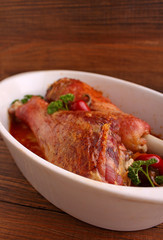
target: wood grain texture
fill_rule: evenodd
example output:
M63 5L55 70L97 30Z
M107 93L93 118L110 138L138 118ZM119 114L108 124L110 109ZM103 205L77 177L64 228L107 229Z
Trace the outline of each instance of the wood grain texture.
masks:
M1 31L0 40L0 79L19 72L46 69L73 69L101 73L124 79L144 85L162 92L163 88L162 79L163 71L163 2L154 0L132 1L134 0L116 1L70 1L62 0L55 1L49 0L45 2L37 0L37 1L9 0L1 1L0 16L0 27Z
M45 1L37 0L33 1L17 0L0 0L0 80L14 74L26 71L54 69L65 69L86 71L104 74L120 78L146 86L159 91L163 93L163 1L151 0L121 0L117 1L111 0L91 1L59 0L49 0ZM118 232L101 229L82 222L68 215L48 202L38 193L33 188L22 175L15 164L2 139L0 139L0 239L96 239L118 239L129 240L138 239L151 240L159 240L163 239L163 224L147 230L135 232Z

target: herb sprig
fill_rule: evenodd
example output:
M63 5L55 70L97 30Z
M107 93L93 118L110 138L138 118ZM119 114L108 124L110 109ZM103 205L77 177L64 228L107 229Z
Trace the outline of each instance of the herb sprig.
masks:
M59 100L51 102L48 106L47 108L47 112L48 114L52 114L57 111L62 110L69 110L68 104L74 100L74 95L70 93L68 93L68 94L60 96Z
M34 95L29 94L25 95L22 99L18 100L20 99L15 99L11 104L11 105L15 103L17 101L19 101L23 104L27 103L33 96L37 96L42 98L42 99L44 98L40 95Z
M21 99L21 102L24 104L28 102L32 97L34 95L27 94L29 95L25 95L23 99Z
M155 180L157 184L162 185L163 183L163 176L156 176Z
M141 182L140 178L138 173L141 172L146 176L153 188L154 187L155 187L149 175L149 166L157 162L157 160L153 158L150 159L145 161L141 160L137 161L134 161L130 167L129 165L128 172L128 176L132 181L134 185L139 185ZM144 170L142 166L146 166L146 167Z

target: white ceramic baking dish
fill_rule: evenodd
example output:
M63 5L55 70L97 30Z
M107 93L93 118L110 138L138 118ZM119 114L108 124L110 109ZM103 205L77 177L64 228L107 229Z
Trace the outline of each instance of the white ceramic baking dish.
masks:
M149 123L156 134L163 134L163 124L162 126L163 114L162 108L163 104L163 94L152 90L129 82L106 76L90 73L74 71L56 70L52 71L40 71L24 73L13 76L3 80L0 84L0 128L1 134L18 167L34 188L53 204L67 213L83 221L94 225L100 227L113 230L128 231L139 230L149 228L163 222L163 187L155 188L150 187L148 188L133 187L117 186L88 179L77 175L60 168L44 160L28 150L12 137L8 131L8 108L10 104L14 99L21 98L26 94L39 94L44 95L49 85L60 78L67 77L79 79L89 84L99 90L103 91L105 96L109 96L112 101L124 111L135 115L145 120Z

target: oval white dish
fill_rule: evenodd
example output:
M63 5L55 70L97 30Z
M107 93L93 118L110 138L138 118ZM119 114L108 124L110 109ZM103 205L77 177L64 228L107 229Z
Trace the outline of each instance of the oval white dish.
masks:
M114 78L102 75L84 72L61 70L53 70L49 71L43 71L29 72L16 75L3 80L0 84L1 99L0 104L0 130L3 138L17 165L23 174L38 192L39 192L54 205L71 215L83 221L99 227L113 230L126 231L131 231L149 228L163 222L163 187L157 188L146 188L118 186L99 182L82 177L60 168L44 160L28 150L12 137L8 131L8 116L7 112L10 104L14 99L21 98L27 94L37 94L44 95L49 85L60 78L65 77L74 78L86 82L97 89L102 91L105 96L109 96L112 101L125 112L131 113L145 120L149 123L156 134L163 134L163 128L162 124L163 114L162 110L163 94L138 85Z

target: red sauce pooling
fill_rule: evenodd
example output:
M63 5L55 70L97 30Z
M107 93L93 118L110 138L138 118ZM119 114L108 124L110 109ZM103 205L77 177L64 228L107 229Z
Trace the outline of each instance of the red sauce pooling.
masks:
M28 126L24 123L20 121L13 117L10 118L10 123L9 130L10 134L23 145L31 151L39 156L43 158L45 158L44 155L41 150L34 135Z

